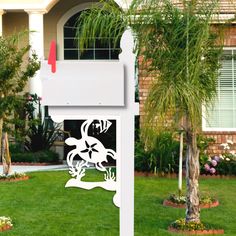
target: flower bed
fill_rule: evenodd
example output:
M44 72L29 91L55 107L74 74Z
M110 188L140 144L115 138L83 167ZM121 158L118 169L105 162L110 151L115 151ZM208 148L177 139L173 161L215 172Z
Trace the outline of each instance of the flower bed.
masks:
M0 175L0 182L6 182L4 181L13 182L27 180L29 179L29 175L28 177L25 173L18 173L14 172L16 173L7 176L3 175Z
M163 204L164 206L168 206L176 208L186 208L186 204L185 203L183 204L175 203L171 201L166 199L167 200L164 200ZM219 205L219 201L217 200L213 201L215 202L209 203L204 203L206 204L202 203L200 204L200 208L204 209L216 207Z
M168 231L175 233L190 235L220 235L224 234L224 230L222 229L217 230L213 229L207 230L179 230L172 227L170 227L169 226Z
M212 229L206 226L202 223L190 222L186 223L185 219L181 218L182 219L179 219L174 222L169 226L168 231L176 233L179 233L189 235L209 235L224 234L224 230L222 229Z
M5 231L11 229L13 225L12 222L11 218L9 217L1 216L0 219L0 231Z
M186 208L186 196L180 196L180 197L174 194L171 194L168 199L164 200L163 204L164 206L168 206L176 208ZM203 196L201 197L200 198L200 208L210 208L215 207L219 205L219 201L216 199L209 196Z

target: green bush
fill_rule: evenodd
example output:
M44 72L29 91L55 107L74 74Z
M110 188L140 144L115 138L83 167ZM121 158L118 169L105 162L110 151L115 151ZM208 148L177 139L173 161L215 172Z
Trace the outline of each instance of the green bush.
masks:
M12 162L22 162L39 163L55 163L59 162L59 155L56 153L50 150L45 150L47 151L31 152L26 152L12 153Z
M135 143L135 170L140 171L150 172L163 174L166 173L170 173L177 172L178 167L179 147L179 141L177 141L173 138L173 134L168 132L164 132L159 134L154 137L154 143L153 148L145 149L145 145L140 141Z

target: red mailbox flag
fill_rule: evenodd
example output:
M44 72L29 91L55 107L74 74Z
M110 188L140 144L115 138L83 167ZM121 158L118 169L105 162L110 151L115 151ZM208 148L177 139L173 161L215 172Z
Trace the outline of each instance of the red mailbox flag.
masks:
M52 40L50 46L50 50L48 60L48 64L51 65L51 72L54 73L56 72L56 44L55 40Z

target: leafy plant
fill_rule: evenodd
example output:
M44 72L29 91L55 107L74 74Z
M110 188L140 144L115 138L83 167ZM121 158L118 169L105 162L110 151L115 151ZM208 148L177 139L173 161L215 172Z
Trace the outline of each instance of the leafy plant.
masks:
M168 200L174 203L179 204L185 204L186 202L186 196L181 195L179 196L180 195L171 194L168 198Z
M42 150L49 150L61 134L61 124L56 124L50 119L49 118L42 120L41 102L41 98L39 97L35 94L29 94L28 99L28 103L26 103L26 113L29 121L28 124L28 131L26 135L25 142L25 150L27 151L36 152ZM38 113L36 117L35 116L37 110L39 112ZM38 109L36 109L36 105L38 105Z
M171 194L168 198L168 200L174 203L179 204L186 204L186 198L187 200L186 196L182 195L180 196L175 194ZM208 195L201 195L200 198L200 204L210 204L216 201L216 199L215 198Z
M172 223L171 226L176 229L181 230L190 230L188 231L197 230L205 230L206 228L206 227L203 223L193 222L186 222L185 219L181 218L182 219L179 219Z
M177 171L178 163L178 158L179 142L174 139L172 134L168 132L163 132L151 138L155 138L155 145L147 147L140 141L135 143L135 169L138 171L143 171L157 173L163 175L166 173L172 173Z

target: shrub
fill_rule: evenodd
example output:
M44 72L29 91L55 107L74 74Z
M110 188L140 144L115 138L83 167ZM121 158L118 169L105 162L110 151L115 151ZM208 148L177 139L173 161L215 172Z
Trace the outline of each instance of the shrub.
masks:
M29 125L27 134L25 140L25 150L35 152L43 150L49 150L52 146L54 142L58 139L61 134L61 124L57 124L53 122L50 118L51 117L43 118L42 116L41 97L38 97L37 94L28 94L28 101L25 106L26 113L29 121ZM35 117L36 107L37 104L38 106L38 113L37 117Z
M135 170L139 171L143 171L163 174L166 173L170 173L177 172L178 165L179 147L179 142L173 138L173 134L168 132L164 132L159 134L154 137L154 144L152 148L145 148L145 145L140 141L135 143Z
M45 163L43 162L50 163L55 163L59 162L59 155L56 153L50 150L45 150L47 151L31 152L26 152L12 153L12 162L22 162L39 163Z

